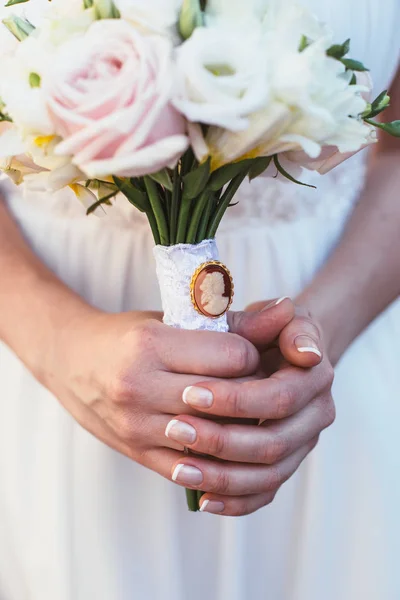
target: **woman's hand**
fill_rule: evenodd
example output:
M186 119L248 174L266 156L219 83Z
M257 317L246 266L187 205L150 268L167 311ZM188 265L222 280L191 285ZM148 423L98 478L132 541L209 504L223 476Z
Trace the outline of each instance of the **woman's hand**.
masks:
M304 311L297 309L297 315L281 332L278 339L280 352L271 341L268 331L281 312L292 304L286 300L277 305L267 305L263 312L253 312L231 315L231 329L256 345L262 354L264 367L259 368L258 378L241 382L228 380L203 382L184 391L184 402L204 415L238 419L253 419L261 425L225 424L191 415L182 414L170 423L167 432L169 439L179 440L196 453L212 455L221 461L211 461L195 455L186 457L176 465L173 477L179 484L208 492L201 500L201 510L228 516L237 516L251 513L271 502L282 484L290 478L316 444L321 431L334 422L335 410L331 394L333 370L327 357L323 355L321 334L318 327ZM260 315L264 320L264 324L260 324ZM271 364L275 371L271 376Z
M214 382L228 380L244 381L255 374L260 362L260 356L254 345L238 335L196 331L192 332L173 329L161 324L161 314L141 313L108 314L86 308L82 314L79 310L57 336L41 360L45 367L38 375L44 385L50 389L74 418L86 429L108 445L137 462L171 479L184 458L183 446L192 441L188 433L178 442L164 434L169 424L178 413L187 418L199 413L182 402L183 391L201 381ZM292 303L288 301L285 306L277 307L272 322L266 313L258 318L259 325L267 329L271 342L292 318L294 309ZM230 468L241 472L242 466L226 465L203 459L205 481L215 476L219 482L223 482ZM196 422L206 425L206 421L196 418Z

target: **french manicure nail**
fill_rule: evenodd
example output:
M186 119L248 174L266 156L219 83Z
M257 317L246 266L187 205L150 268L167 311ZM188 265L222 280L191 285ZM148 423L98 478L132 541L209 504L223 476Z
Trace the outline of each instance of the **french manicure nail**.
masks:
M206 512L214 514L219 514L223 512L225 508L225 507L224 503L219 501L206 500L201 504L200 511L201 512Z
M262 312L277 306L284 302L285 300L290 299L289 297L285 296L277 300L272 301L267 304L262 310L261 312Z
M165 433L166 437L175 441L179 443L186 444L193 444L196 440L197 436L197 432L192 426L185 422L177 420L171 420L168 424L166 428Z
M214 399L213 395L211 391L205 388L190 386L184 390L182 399L184 403L190 405L194 407L203 408L209 408L212 406Z
M320 358L322 358L322 354L315 341L307 336L298 336L295 340L295 345L299 353L312 353L316 355Z
M203 481L203 475L201 471L195 467L189 465L183 464L178 464L175 469L172 476L172 480L175 482L181 483L185 485L196 486L200 485Z

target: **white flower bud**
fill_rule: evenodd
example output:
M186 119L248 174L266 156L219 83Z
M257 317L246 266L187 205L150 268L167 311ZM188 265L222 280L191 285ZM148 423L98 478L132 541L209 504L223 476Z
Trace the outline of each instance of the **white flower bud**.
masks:
M120 16L119 12L112 0L93 0L93 7L95 8L95 12L98 19L108 19L119 18Z
M193 32L197 27L202 27L204 19L199 0L183 0L179 23L179 30L181 35L183 39L187 39L191 36Z

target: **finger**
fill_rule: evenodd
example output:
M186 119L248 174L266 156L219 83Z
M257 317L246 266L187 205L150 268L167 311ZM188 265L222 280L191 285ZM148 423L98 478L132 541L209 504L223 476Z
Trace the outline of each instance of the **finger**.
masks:
M232 516L237 517L251 514L273 502L279 489L275 491L261 494L233 497L214 494L204 494L201 499L200 504L200 512L204 512L222 516ZM318 442L318 437L309 444L309 453L314 449Z
M282 331L279 337L279 345L281 352L286 360L291 364L301 367L313 367L321 363L323 359L322 343L319 328L309 316L296 316Z
M206 454L225 461L273 465L294 453L300 448L316 437L326 428L332 424L335 416L333 403L330 393L312 401L301 411L285 420L269 422L260 426L236 425L228 425L195 417L184 415L171 419L166 425L165 434L169 442L176 442L199 454Z
M153 346L157 352L164 369L175 373L203 375L214 377L225 377L229 378L245 376L255 372L259 363L259 354L253 344L238 335L227 333L203 331L192 331L180 330L157 324L156 331L153 341Z
M206 492L229 496L238 496L267 493L276 491L293 475L314 445L310 444L302 448L296 453L272 466L267 466L214 461L201 457L190 455L179 461L172 470L172 480L178 484L189 488L196 489Z
M184 456L175 451L167 449L150 449L142 456L143 464L149 468L161 474L183 487L229 496L239 496L255 494L262 494L276 491L296 470L315 444L308 444L292 455L273 466L265 466L219 462L194 455Z
M289 366L275 373L267 379L253 380L242 383L226 380L208 381L185 389L183 395L183 401L193 408L202 413L234 418L267 420L272 419L282 419L288 417L302 409L314 398L331 387L333 379L333 372L329 364L325 363L314 368L305 370Z
M266 347L275 341L284 327L293 319L295 312L295 306L289 298L285 297L278 300L274 300L267 303L258 311L250 312L231 312L228 316L228 320L230 331L237 334L246 339L256 346L259 350Z
M276 492L264 493L266 494L251 495L239 497L232 497L212 495L207 494L202 497L200 503L200 512L210 513L215 515L235 517L244 516L251 514L272 503L276 496Z

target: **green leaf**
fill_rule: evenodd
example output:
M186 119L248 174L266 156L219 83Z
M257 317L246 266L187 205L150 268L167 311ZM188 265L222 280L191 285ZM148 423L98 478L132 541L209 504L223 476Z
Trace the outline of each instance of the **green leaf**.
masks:
M250 168L248 176L250 181L251 181L264 173L269 166L272 160L272 156L268 157L261 157L254 160L252 165Z
M169 191L172 191L173 187L173 184L169 173L167 169L166 168L156 173L148 175L152 178L152 179L161 185Z
M228 183L245 169L248 169L254 159L247 159L235 163L229 164L218 169L213 173L211 177L209 182L208 187L211 191L217 192L221 189Z
M9 0L5 5L5 7L7 7L23 3L30 1L28 0Z
M386 96L389 98L389 102L391 97L387 96L387 90L385 90L379 94L377 98L372 102L372 108L374 109L380 106L383 101L385 100Z
M387 93L387 89L378 96L370 106L368 110L364 111L366 112L361 115L365 118L372 118L383 112L387 108L390 106L390 97Z
M327 55L331 57L339 60L343 59L344 56L349 53L350 49L350 39L348 39L342 44L336 44L331 46L327 51Z
M199 196L202 192L206 186L210 177L210 158L205 162L200 165L200 166L183 177L183 198L191 200Z
M84 8L85 9L91 8L93 5L93 0L83 0Z
M41 78L39 74L32 72L29 76L29 83L31 88L36 88L40 87L41 83Z
M355 74L353 73L352 77L350 81L350 84L348 85L356 85L357 83L357 78Z
M86 213L88 217L91 214L98 208L104 204L110 204L109 200L116 196L117 192L118 194L118 189L117 191L114 191L106 196L101 198L87 209Z
M140 191L146 193L146 187L145 187L143 179L138 177L129 178L132 185Z
M6 106L2 101L0 97L0 122L12 122L12 120L6 112L4 112L4 110L6 107Z
M346 69L358 72L363 72L368 71L370 70L361 63L361 62L356 60L343 58L341 61L344 65Z
M123 178L113 177L114 182L117 186L119 190L128 200L135 207L142 212L146 213L151 211L151 206L147 195L139 189L133 185L133 183L128 179Z
M299 46L299 51L300 53L304 51L305 49L311 45L312 41L311 39L304 35L302 35Z
M12 16L3 19L2 22L7 29L11 32L18 41L22 41L28 37L36 28L26 19L20 17L16 15L10 15Z
M366 118L365 121L370 124L374 126L383 130L389 134L395 137L400 137L400 120L396 120L388 123L380 123Z
M3 113L0 113L0 123L3 122L12 122L12 119L7 115Z
M277 155L274 155L273 159L276 167L279 173L286 178L294 183L298 184L299 185L311 188L316 189L316 186L315 186L298 181L285 170L280 163Z

